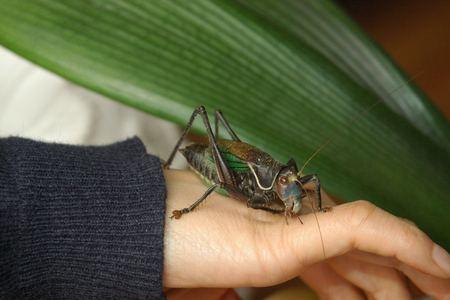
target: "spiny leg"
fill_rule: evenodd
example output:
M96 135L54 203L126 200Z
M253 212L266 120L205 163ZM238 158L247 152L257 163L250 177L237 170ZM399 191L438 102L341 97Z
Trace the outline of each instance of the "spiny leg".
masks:
M300 178L300 182L302 186L311 182L315 183L315 194L316 194L318 210L322 212L325 212L331 209L329 208L324 208L322 207L321 188L321 184L319 179L316 174L309 174L311 175L306 175Z
M174 210L172 213L171 219L173 218L177 219L181 218L182 215L190 212L193 210L211 194L216 188L220 188L226 190L231 196L232 194L234 198L242 200L247 200L243 195L238 192L235 188L229 185L222 183L218 183L209 187L201 197L188 207L184 208L180 210Z
M209 146L211 150L217 173L219 181L218 183L206 191L204 195L195 202L189 207L181 210L175 210L173 213L173 217L179 219L182 215L191 211L200 203L218 186L225 187L229 187L229 189L233 189L235 186L235 182L220 152L214 135L211 128L206 110L203 106L199 106L193 113L180 139L176 145L169 158L165 165L170 165L176 152L181 144L184 137L188 131L192 126L194 120L197 115L201 116L205 127L207 132L209 142Z
M168 168L171 164L186 135L191 128L196 117L200 112L200 107L199 107L194 110L183 132L172 151L168 159L167 160L163 165L164 168Z
M228 122L225 118L223 114L220 110L216 110L215 115L215 137L218 138L219 136L219 121L221 122L227 131L230 136L231 136L232 140L237 141L241 141L239 138L232 129Z
M225 161L222 156L211 128L206 110L202 105L198 108L208 135L209 145L211 148L216 169L220 184L227 185L235 186L234 178L232 176L230 171L225 163Z
M220 184L214 184L206 190L204 194L192 204L188 207L184 208L180 210L175 210L172 212L172 216L169 218L172 218L179 219L182 215L190 212L193 210L211 194L219 185Z
M285 212L285 209L280 207L281 208L268 206L264 202L248 201L248 206L255 209L259 209L267 211L274 213L278 213L277 214Z
M200 106L195 109L190 118L181 136L177 142L168 159L163 166L164 168L168 168L172 162L184 138L188 132L190 130L197 115L201 115L205 128L206 128L210 146L212 150L215 163L218 174L219 179L221 183L232 183L232 178L228 168L227 168L218 148L215 137L212 132L211 126L204 106ZM219 163L221 167L217 167Z
M288 226L288 214L290 215L288 211L285 207L268 204L267 201L260 201L253 199L248 199L247 204L247 206L252 208L255 209L259 209L278 214L284 213L286 223Z

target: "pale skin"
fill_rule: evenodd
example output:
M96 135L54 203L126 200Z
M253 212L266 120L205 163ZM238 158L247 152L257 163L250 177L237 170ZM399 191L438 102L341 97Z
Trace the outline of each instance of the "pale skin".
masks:
M257 287L274 285L298 277L315 290L321 299L411 299L412 293L406 281L410 280L424 293L439 299L450 299L450 256L411 222L394 216L366 201L357 201L336 206L329 212L316 214L321 230L325 250L324 254L316 220L314 214L302 215L303 225L293 217L287 225L283 216L249 208L242 202L213 193L199 208L177 220L168 218L173 210L186 207L203 194L207 187L191 171L164 170L168 190L166 216L163 282L169 299L239 299L230 287ZM325 203L330 203L330 199L324 194Z

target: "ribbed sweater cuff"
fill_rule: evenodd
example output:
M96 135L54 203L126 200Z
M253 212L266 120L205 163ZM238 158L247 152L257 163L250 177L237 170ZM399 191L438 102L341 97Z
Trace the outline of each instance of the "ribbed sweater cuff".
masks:
M164 299L162 291L163 241L165 206L165 186L159 159L146 153L145 148L138 138L106 146L76 146L42 143L20 138L0 139L0 299Z

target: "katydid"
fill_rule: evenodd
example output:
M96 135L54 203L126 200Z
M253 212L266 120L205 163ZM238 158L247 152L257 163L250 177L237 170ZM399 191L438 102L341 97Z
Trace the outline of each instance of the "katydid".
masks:
M298 216L302 207L302 199L310 196L304 185L314 184L314 191L317 208L321 211L326 211L322 206L320 180L315 174L303 175L302 170L298 170L296 163L293 159L284 164L274 159L267 153L240 140L220 111L215 111L215 133L213 133L206 110L202 105L195 109L185 129L165 164L164 168L168 168L178 150L183 154L189 165L209 186L205 193L189 207L173 211L171 218L179 219L182 215L191 212L215 190L237 199L246 202L248 207L265 210L275 213L284 213L285 217ZM182 142L197 116L201 117L207 132L208 142L192 144L183 149L179 149ZM230 136L231 140L218 139L219 123L220 121Z

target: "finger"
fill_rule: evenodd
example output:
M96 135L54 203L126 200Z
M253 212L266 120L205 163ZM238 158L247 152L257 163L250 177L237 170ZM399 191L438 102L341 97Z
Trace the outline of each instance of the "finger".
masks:
M402 263L395 258L389 257L384 257L377 255L361 251L355 250L345 254L348 256L356 260L373 264L392 268L396 268L397 270L402 271L402 267L407 265ZM410 280L408 282L408 288L414 299L421 297L425 295L422 291L418 289L416 285Z
M191 289L173 289L169 290L166 294L168 300L240 300L240 298L237 294L233 289L219 288L195 288Z
M323 262L321 263L315 264L304 269L301 274L301 279L315 291L320 297L320 299L347 299L351 300L364 299L363 294L356 288L333 271L330 266Z
M334 271L341 276L361 289L372 299L396 299L400 300L405 299L411 299L411 296L409 292L405 281L401 274L394 268L386 267L373 264L354 259L346 255L330 259L328 262Z
M450 298L450 279L444 279L429 275L421 272L392 258L381 257L376 255L358 251L353 251L348 254L354 259L366 262L380 265L385 266L395 267L402 272L413 282L415 286L428 295L433 296L437 299L443 299Z
M326 257L332 257L341 255L353 249L360 250L387 257L393 257L404 263L425 273L444 278L450 278L450 256L444 249L434 243L421 231L416 227L394 216L366 201L357 201L335 207L331 212L317 214L318 222L320 224L324 245L326 252ZM318 236L316 223L313 216L308 215L304 217L305 226L301 227L301 225L286 227L286 238L291 244L293 251L297 253L300 264L306 266L320 261L324 259L321 242L312 242L311 236Z
M402 263L397 259L393 257L385 257L374 254L361 251L357 250L354 250L349 252L345 255L347 255L355 259L370 263L375 264L382 266L396 268L398 269L401 264L402 266Z
M413 283L422 291L427 295L432 296L436 299L450 299L450 279L444 279L429 275L416 270L408 266L401 266L400 268L403 273L410 278Z

